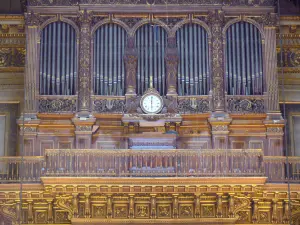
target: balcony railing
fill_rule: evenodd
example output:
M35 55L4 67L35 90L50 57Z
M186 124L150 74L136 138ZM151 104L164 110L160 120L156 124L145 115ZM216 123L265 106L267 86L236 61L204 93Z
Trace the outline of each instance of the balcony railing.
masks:
M273 182L286 182L288 181L292 183L300 183L300 157L288 157L288 167L287 164L287 158L284 156L265 156L264 159L265 173L266 173L268 177L268 181ZM288 174L288 170L289 168L289 172Z
M44 157L42 156L28 156L24 157L16 156L14 157L0 157L0 181L1 183L18 182L22 181L25 182L39 182L40 178L43 174L44 170Z
M262 150L251 149L213 150L215 149L201 150L180 149L172 150L103 150L87 149L54 150L50 149L46 151L45 156L5 157L0 157L0 183L16 183L21 182L28 183L39 182L41 176L100 177L196 177L235 177L268 176L268 182L273 182L284 183L288 181L292 183L300 183L300 157L288 157L288 168L285 156L263 156ZM289 168L289 177L286 169Z
M46 150L45 156L46 158L46 167L45 176L94 176L98 177L105 176L125 177L129 176L138 177L138 176L145 177L151 176L159 177L174 176L178 177L191 176L199 177L204 176L263 176L262 150L241 150L237 149L231 150L190 150L186 149L166 150L81 150L76 149L70 150Z

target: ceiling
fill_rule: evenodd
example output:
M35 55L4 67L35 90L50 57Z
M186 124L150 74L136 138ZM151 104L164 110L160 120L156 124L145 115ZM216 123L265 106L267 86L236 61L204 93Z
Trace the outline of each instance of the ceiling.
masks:
M26 5L26 1L28 0L0 0L0 14L20 14L24 12L24 9ZM300 0L277 0L280 4L280 14L283 15L300 15Z

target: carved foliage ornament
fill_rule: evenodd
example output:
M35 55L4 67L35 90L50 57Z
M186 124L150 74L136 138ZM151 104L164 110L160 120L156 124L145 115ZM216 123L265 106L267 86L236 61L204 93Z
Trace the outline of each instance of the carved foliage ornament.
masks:
M76 110L76 100L72 99L40 99L39 102L39 112L44 113L48 113L65 112L75 112Z
M265 111L264 103L264 99L260 99L252 98L249 99L237 98L232 97L227 100L228 109L227 110L232 113L238 113L242 114L253 113L264 113Z
M188 98L187 98L180 98L179 100L178 98L178 103L177 110L178 108L178 113L183 114L191 114L200 113L204 113L209 111L209 100L207 99Z
M94 111L95 111L99 113L124 113L125 109L125 100L121 99L102 99L98 100L95 100L93 103Z
M268 14L264 14L259 17L252 17L251 19L255 20L255 21L264 26L274 26L274 27L276 26L279 19L278 20L278 15L274 13L266 13Z
M79 111L89 111L90 109L90 99L89 95L90 91L90 68L91 58L90 54L91 46L91 24L90 24L92 17L92 12L84 10L79 12L78 19L80 26L80 33L79 62L79 100L78 98Z
M224 72L223 49L223 43L222 28L224 24L224 12L217 10L213 12L209 12L207 19L207 23L210 25L212 32L212 67L213 77L212 81L213 89L213 111L224 111L224 102L225 98L224 93L224 80L223 76Z

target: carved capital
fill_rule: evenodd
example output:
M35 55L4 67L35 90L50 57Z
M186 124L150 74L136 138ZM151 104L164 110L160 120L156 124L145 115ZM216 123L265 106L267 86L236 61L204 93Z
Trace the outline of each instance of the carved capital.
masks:
M29 13L25 13L25 24L28 26L39 26L42 20L41 19L40 15L38 13L28 12Z

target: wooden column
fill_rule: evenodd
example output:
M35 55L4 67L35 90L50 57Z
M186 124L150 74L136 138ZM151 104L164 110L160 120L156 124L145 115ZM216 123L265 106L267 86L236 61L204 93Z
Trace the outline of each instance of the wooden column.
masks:
M25 14L26 31L26 54L25 73L24 90L25 94L24 111L26 118L35 118L38 110L36 97L38 96L39 92L38 86L39 78L38 80L39 70L39 27L40 19L39 15L31 12Z
M264 69L267 88L267 112L270 117L274 118L280 118L281 116L279 105L278 81L277 72L277 63L276 40L276 25L277 21L276 14L267 14L261 18L262 22L264 26L265 37L264 50Z
M85 117L89 115L91 110L90 108L91 100L90 102L91 84L91 69L90 71L91 63L91 22L92 16L91 12L85 10L81 10L79 14L80 31L79 48L79 78L78 87L78 116Z
M214 112L225 112L225 101L224 78L224 51L223 38L222 29L224 22L224 15L223 11L219 10L214 11L209 13L208 18L208 23L211 29L212 35L211 41L212 43L211 56L212 62L211 60L212 70L212 107Z

